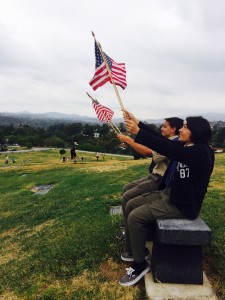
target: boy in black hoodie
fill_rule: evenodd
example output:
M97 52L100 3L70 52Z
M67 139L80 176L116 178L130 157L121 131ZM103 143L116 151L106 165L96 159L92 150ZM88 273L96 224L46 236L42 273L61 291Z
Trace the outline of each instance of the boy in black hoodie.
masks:
M157 219L180 218L185 218L194 219L198 216L208 185L214 164L214 153L209 144L211 137L211 129L208 121L201 117L188 117L180 131L179 139L181 143L174 143L169 140L164 138L144 124L127 111L125 111L126 117L126 127L129 132L136 135L135 141L148 147L168 157L171 161L157 191L145 194L135 198L129 201L126 207L125 216L125 233L126 231L125 248L126 252L121 255L121 258L126 261L134 261L123 277L119 281L120 285L128 286L132 285L139 281L150 269L145 259L145 246L148 229L148 224Z

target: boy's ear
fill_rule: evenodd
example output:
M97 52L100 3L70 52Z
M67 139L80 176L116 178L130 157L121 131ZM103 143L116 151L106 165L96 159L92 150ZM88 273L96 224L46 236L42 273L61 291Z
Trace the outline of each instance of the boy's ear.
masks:
M176 127L172 127L172 130L175 135L176 132Z

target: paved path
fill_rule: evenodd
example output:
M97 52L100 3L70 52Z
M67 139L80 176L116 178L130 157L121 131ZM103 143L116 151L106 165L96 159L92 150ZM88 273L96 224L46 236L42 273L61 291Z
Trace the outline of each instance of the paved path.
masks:
M11 150L5 151L0 151L1 155L2 154L6 153L4 154L22 153L34 151L43 151L56 150L60 150L55 148L38 147L34 147L31 149L22 150L10 151ZM129 155L117 154L105 153L97 152L101 155L115 156L124 157L133 158L133 156ZM96 154L96 151L92 151L76 150L77 153L81 152L84 153L91 153ZM70 151L70 149L65 149L66 151Z
M52 150L52 148L38 147L34 147L31 149L21 150L11 151L13 150L4 151L0 151L0 153L4 154L5 153L9 154L10 153L22 153L34 151L45 151Z

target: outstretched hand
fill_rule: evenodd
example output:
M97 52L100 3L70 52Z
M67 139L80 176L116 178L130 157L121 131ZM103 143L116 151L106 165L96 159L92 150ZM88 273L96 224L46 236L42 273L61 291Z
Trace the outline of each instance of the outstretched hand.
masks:
M132 113L124 109L123 111L125 119L125 121L128 119L133 120L136 124L137 126L139 122L139 121Z
M137 124L140 122L136 123L134 120L130 119L126 119L125 122L127 131L133 134L137 134L139 131L140 130Z
M126 135L122 134L117 134L117 137L120 141L121 142L129 144L132 140L133 141L134 140L130 137Z

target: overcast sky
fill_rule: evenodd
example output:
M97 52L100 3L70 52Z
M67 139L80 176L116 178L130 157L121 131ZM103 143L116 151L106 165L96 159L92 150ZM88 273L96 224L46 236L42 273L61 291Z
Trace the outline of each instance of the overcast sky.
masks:
M0 112L10 112L27 111L37 113L56 111L72 114L86 115L92 117L96 116L86 92L97 98L102 104L114 110L116 117L122 117L120 106L112 85L108 83L94 91L89 85L89 81L93 77L95 69L94 41L90 31L94 31L97 39L106 53L117 62L126 62L127 78L127 89L118 88L124 106L140 118L161 118L173 116L204 114L210 112L225 112L225 0L116 0L112 1L100 0L0 0Z

